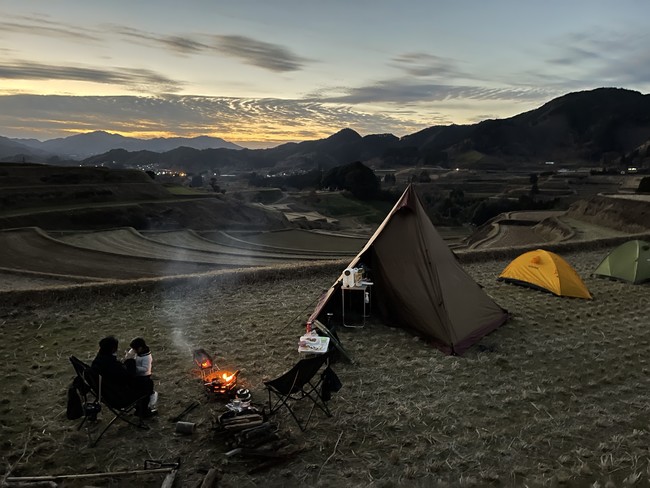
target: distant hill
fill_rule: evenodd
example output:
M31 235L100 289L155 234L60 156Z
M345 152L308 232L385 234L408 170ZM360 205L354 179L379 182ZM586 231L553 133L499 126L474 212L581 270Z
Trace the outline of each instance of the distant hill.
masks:
M226 148L234 150L242 149L237 145L226 141L220 138L202 136L191 138L184 138L180 137L166 138L142 139L127 137L102 131L96 131L62 138L53 139L42 142L35 139L9 139L16 143L38 151L75 159L80 159L99 154L115 149L123 149L129 151L140 151L163 152L172 150L179 147L186 147L196 149Z
M388 134L362 136L350 129L345 129L325 139L285 144L270 149L248 150L209 149L199 150L182 147L160 154L123 152L98 155L83 161L89 165L109 160L128 165L145 161L194 172L225 167L249 170L273 167L277 168L326 169L356 161L369 163L376 167L391 167L417 165L434 165L473 168L495 168L548 161L556 161L564 165L581 165L650 164L650 96L635 91L613 88L600 88L594 90L572 93L553 100L534 110L505 119L489 120L470 125L434 126L401 138Z
M495 161L551 161L587 163L624 163L631 159L645 160L649 155L647 149L650 142L650 96L624 89L601 88L595 90L572 93L553 100L534 110L507 119L487 120L474 125L462 126L432 127L403 138L400 142L407 147L416 148L420 157L431 160L447 158L466 162L487 163Z
M0 161L17 162L24 160L35 162L42 162L54 155L46 151L34 148L15 140L0 136Z

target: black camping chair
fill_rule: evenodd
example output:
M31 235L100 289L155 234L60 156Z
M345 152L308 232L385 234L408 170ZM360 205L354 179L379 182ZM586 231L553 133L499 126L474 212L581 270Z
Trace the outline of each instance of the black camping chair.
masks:
M321 354L310 358L302 359L288 371L277 378L263 383L268 390L270 414L275 413L283 407L286 407L302 431L305 431L316 406L330 418L331 414L323 397L320 390L324 376L316 376L323 365L328 362L329 354ZM303 424L294 411L292 404L308 398L313 404L307 418Z
M96 445L103 435L114 422L119 419L141 429L148 430L149 428L139 416L136 423L126 416L137 409L138 405L148 394L142 396L133 401L127 400L117 392L110 393L106 387L102 385L102 376L95 371L88 365L74 356L70 356L70 361L74 369L80 384L77 389L83 400L83 418L78 428L79 431L86 422L97 421L97 415L102 409L102 405L115 415L93 441L89 429L88 432L92 447Z

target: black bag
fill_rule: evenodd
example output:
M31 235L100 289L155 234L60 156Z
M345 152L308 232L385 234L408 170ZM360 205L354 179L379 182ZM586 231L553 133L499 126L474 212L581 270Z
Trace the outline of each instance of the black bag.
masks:
M342 388L342 383L339 378L333 370L329 366L323 371L322 376L321 396L324 402L330 401L333 392L337 392Z
M83 408L81 395L75 385L74 381L70 385L67 392L67 403L66 416L68 420L75 420L80 418L83 414Z

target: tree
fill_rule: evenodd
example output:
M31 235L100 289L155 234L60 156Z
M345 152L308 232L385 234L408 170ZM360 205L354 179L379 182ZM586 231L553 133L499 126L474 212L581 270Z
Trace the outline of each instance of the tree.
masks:
M321 188L332 188L348 190L357 198L364 200L375 198L378 196L380 189L380 182L372 170L358 161L347 165L334 167L324 175L321 184Z
M643 177L639 184L639 186L636 192L639 193L650 193L650 177Z
M156 175L154 171L150 170L147 170L146 173L152 180L154 180L156 179Z

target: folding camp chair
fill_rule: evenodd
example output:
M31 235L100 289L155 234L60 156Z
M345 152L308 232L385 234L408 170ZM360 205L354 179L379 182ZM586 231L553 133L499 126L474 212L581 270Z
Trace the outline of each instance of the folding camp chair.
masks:
M268 390L270 414L276 413L284 405L297 423L301 431L305 431L316 406L330 418L331 414L319 390L322 384L323 379L322 375L317 377L319 369L328 362L329 354L322 354L301 360L288 371L277 378L263 383ZM307 398L313 402L310 412L304 423L298 418L291 404Z
M82 428L86 422L93 422L97 420L97 415L101 410L103 405L115 415L94 440L91 437L90 429L87 429L91 447L95 446L99 441L103 435L114 422L119 419L124 421L131 425L141 429L148 430L149 428L139 416L137 422L133 421L126 416L135 410L139 402L150 395L144 395L134 401L124 401L120 396L107 394L107 388L102 385L102 376L95 371L88 365L74 356L70 356L70 360L77 376L81 380L83 387L78 389L83 401L83 419L79 425L78 430Z

